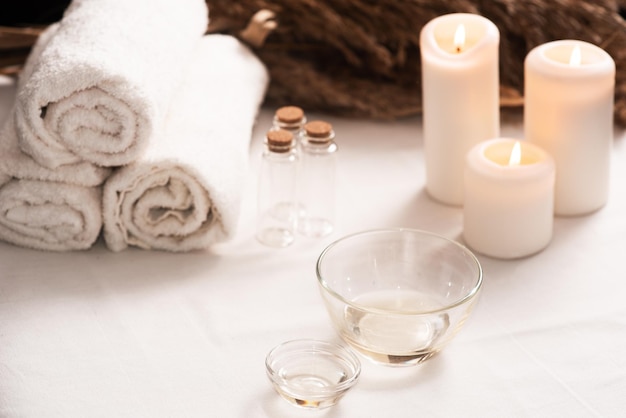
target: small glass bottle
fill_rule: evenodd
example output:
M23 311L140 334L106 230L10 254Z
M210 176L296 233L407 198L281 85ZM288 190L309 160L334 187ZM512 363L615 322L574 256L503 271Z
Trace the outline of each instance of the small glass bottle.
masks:
M283 129L292 133L295 141L296 141L296 148L299 150L304 130L303 128L307 120L305 115L303 109L297 106L283 106L276 110L273 120L273 129Z
M301 145L304 132L304 126L307 121L304 111L301 107L289 105L291 106L282 106L275 111L274 117L272 123L272 129L283 129L291 132L294 138L296 151L299 156L301 153ZM303 207L301 203L297 202L296 207L298 220L300 218Z
M334 140L335 134L330 123L323 121L312 121L305 124L300 157L300 166L298 182L298 200L304 209L299 212L298 227L298 232L308 237L322 237L331 233L333 229L335 213L335 192L336 158L337 146Z
M258 241L265 245L273 247L286 247L294 241L297 218L295 207L298 160L293 136L290 132L280 129L272 129L266 133L265 149L262 154L259 178L257 218L257 232L256 237Z

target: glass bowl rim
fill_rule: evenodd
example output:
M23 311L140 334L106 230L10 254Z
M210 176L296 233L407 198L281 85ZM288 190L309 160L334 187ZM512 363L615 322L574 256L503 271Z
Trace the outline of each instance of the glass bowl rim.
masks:
M315 399L323 399L327 397L343 393L352 387L357 381L361 372L361 364L357 356L348 348L336 343L322 340L304 338L302 339L294 339L283 342L277 345L270 350L266 356L265 363L267 375L272 382L282 387L292 388L293 386L285 379L278 375L278 374L273 366L274 362L272 360L281 358L286 355L290 355L315 352L334 356L341 360L335 360L335 363L339 362L348 363L352 372L345 380L339 383L327 386L314 388L316 389L306 394ZM281 354L281 350L288 350Z
M356 309L382 315L406 316L427 315L441 313L458 306L462 305L476 296L481 288L483 281L483 270L481 264L475 254L466 246L456 241L433 232L420 229L408 228L380 228L374 229L364 230L346 235L332 242L325 247L318 257L316 264L316 274L319 285L332 296L343 303ZM477 268L477 279L470 291L460 298L439 308L428 310L408 310L400 312L386 309L376 308L359 304L345 298L331 288L321 274L321 266L326 254L336 246L348 240L362 236L384 233L394 233L398 233L402 232L427 236L449 243L456 247L464 253L469 256Z

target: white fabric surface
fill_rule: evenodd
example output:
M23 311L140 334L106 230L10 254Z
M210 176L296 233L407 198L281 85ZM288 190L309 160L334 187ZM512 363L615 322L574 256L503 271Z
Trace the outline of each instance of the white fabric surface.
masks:
M29 58L17 101L15 115L16 127L20 135L20 147L42 165L51 168L84 160L104 166L119 166L134 160L143 152L153 132L161 128L161 122L179 82L180 75L188 60L197 41L206 30L208 15L206 3L202 0L74 0L59 23L51 26L39 41Z
M337 230L324 240L299 237L291 247L279 250L264 247L254 240L256 176L263 134L270 124L273 109L264 109L254 134L240 226L234 240L210 251L179 254L133 250L113 254L100 242L84 253L42 253L0 243L0 417L179 417L270 418L323 416L328 418L491 417L622 417L626 408L626 266L624 262L626 220L626 136L618 130L612 157L612 184L608 205L590 216L555 219L554 241L543 252L525 259L506 261L479 256L485 272L483 293L476 310L450 346L423 365L408 369L387 369L364 362L360 381L335 407L320 414L297 410L278 397L265 376L264 357L273 346L289 339L305 337L337 340L316 287L314 264L324 245L348 233L376 227L399 226L422 228L458 239L462 226L462 209L434 203L424 192L424 169L420 119L416 118L390 123L328 118L334 124L339 148ZM521 136L521 119L504 121L503 136Z
M114 251L121 251L130 245L148 249L183 251L207 248L232 236L237 225L253 126L267 87L268 71L253 52L233 37L224 35L210 35L204 37L195 49L192 60L172 105L163 131L156 133L144 155L137 161L118 170L105 182L103 200L104 234L107 247Z

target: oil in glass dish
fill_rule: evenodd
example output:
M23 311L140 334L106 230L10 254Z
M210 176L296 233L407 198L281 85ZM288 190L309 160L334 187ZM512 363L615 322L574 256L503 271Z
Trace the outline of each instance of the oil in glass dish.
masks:
M336 365L321 358L319 362L314 366L307 364L303 364L299 367L294 367L292 364L289 369L278 370L278 374L283 380L286 383L277 388L280 394L288 401L298 406L306 408L325 408L336 403L343 394L343 391L333 393L333 388L347 380L348 376L344 370L337 369Z
M327 408L337 403L342 397L356 382L360 373L360 363L357 357L347 348L333 343L314 340L294 340L282 344L271 350L266 359L266 367L267 375L277 392L286 400L293 405L307 409L320 409Z
M437 342L447 331L450 323L448 314L440 312L418 314L406 312L423 312L434 311L445 305L433 297L420 292L408 290L385 290L363 294L353 301L355 305L368 308L360 309L349 305L345 310L345 324L340 333L349 344L358 351L376 362L389 365L408 365L420 363L438 353Z

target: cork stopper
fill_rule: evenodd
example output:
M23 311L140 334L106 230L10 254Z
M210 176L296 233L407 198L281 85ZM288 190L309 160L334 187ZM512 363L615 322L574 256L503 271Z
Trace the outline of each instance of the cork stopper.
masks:
M275 152L282 153L287 152L291 150L293 146L293 134L286 130L280 129L268 131L266 135L266 143L270 151Z
M313 143L326 143L330 141L334 138L334 132L330 123L319 120L311 121L304 125L304 128L309 141Z
M300 122L304 117L304 113L303 109L297 106L283 106L276 110L275 116L278 121L289 124L294 124Z

